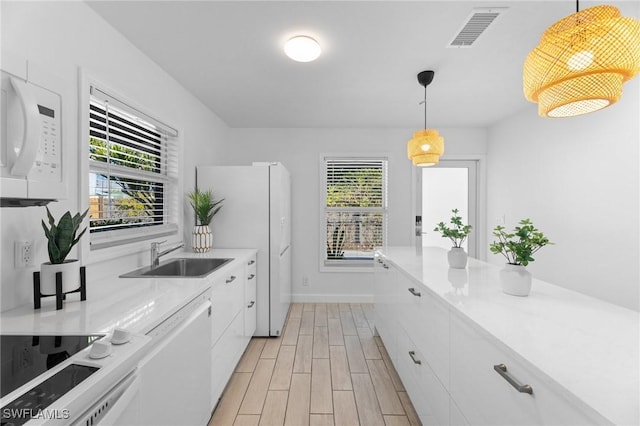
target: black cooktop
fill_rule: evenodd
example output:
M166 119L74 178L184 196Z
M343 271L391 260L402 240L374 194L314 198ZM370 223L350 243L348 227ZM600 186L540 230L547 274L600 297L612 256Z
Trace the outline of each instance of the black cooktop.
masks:
M1 365L0 374L0 399L21 386L62 362L83 349L89 346L104 335L39 336L19 335L0 335L0 361Z

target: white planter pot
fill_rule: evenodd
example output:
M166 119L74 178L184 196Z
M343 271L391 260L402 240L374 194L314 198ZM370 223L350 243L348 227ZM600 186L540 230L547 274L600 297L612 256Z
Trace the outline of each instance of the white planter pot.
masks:
M506 264L504 268L500 272L500 279L503 292L507 294L521 297L528 296L530 292L532 281L532 275L524 266L520 265Z
M448 263L451 268L464 269L467 264L467 258L468 258L467 254L464 250L464 248L458 247L452 247L448 254Z
M194 227L192 234L192 247L195 253L204 253L210 251L212 244L212 233L210 227L207 225L198 225Z
M41 264L40 275L40 283L41 293L47 295L52 295L56 293L56 272L62 272L62 291L65 293L76 290L80 287L80 261L73 259L75 260L66 260L61 264L52 264L48 262Z

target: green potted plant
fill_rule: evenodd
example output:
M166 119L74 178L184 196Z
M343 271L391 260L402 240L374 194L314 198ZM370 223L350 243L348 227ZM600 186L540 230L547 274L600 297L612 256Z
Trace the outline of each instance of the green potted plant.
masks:
M450 227L443 222L438 223L434 231L441 233L443 238L449 238L453 245L451 249L448 253L448 261L451 268L465 268L467 263L467 254L462 246L463 243L470 233L473 226L463 224L462 217L458 215L459 211L457 208L452 210L453 215L450 220L452 226Z
M495 254L501 254L506 258L507 262L504 269L500 273L500 277L503 291L507 294L518 296L528 296L531 288L532 277L530 272L525 269L527 265L535 260L533 256L542 247L552 244L546 236L533 225L530 219L522 219L511 233L507 233L504 227L499 225L494 228L493 233L497 240L490 244L490 251Z
M194 251L198 253L208 252L212 246L212 233L209 225L214 216L219 212L222 207L222 203L225 199L215 200L212 189L202 191L197 188L187 194L187 195L196 217L196 222L192 234L192 246Z
M46 209L49 227L42 219L42 226L48 241L47 245L49 261L41 265L40 283L41 287L41 293L48 295L55 294L56 290L55 283L55 277L57 272L62 272L63 293L75 290L80 287L80 265L77 259L66 259L70 251L79 241L86 231L86 226L82 231L78 232L81 224L88 212L88 208L83 214L77 213L74 216L68 211L63 214L57 223L55 219L47 207Z

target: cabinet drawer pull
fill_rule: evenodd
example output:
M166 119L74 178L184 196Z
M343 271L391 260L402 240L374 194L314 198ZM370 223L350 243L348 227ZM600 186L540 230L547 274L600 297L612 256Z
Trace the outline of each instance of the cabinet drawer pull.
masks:
M415 356L415 351L409 351L408 353L412 360L415 364L421 365L421 360L416 359Z
M248 304L247 308L251 308L255 305L255 301L251 301L249 305Z
M383 264L383 268L385 269L389 269L389 266L387 264Z
M382 259L380 258L378 258L377 261L379 263L383 263Z
M415 290L415 288L408 288L408 291L413 295L419 297L421 297L421 293Z
M230 278L226 280L226 282L227 284L233 282L236 278L236 276L232 276L234 275L230 276Z
M255 262L255 260L250 260L248 263L248 265L253 265Z
M255 274L250 274L248 277L249 280L253 279L255 276Z
M510 375L507 371L507 367L503 363L498 365L494 365L494 370L500 374L503 378L517 390L522 393L526 393L531 394L533 393L532 387L528 384L522 385Z

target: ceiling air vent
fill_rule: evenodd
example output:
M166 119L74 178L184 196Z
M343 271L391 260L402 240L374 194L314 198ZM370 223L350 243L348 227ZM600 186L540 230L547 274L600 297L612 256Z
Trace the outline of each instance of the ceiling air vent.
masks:
M467 18L461 28L454 37L447 47L458 48L467 48L472 46L480 36L495 20L495 19L506 11L507 7L498 7L496 8L474 8L471 13Z

